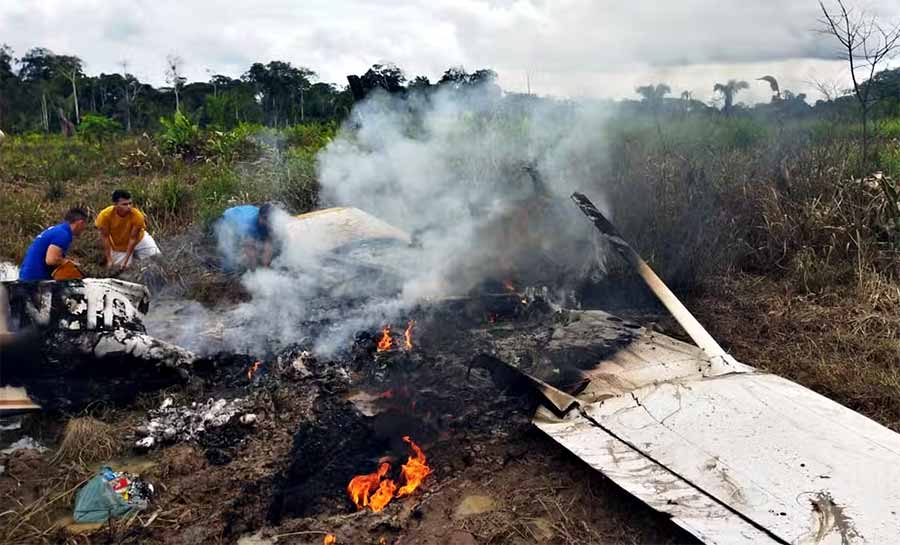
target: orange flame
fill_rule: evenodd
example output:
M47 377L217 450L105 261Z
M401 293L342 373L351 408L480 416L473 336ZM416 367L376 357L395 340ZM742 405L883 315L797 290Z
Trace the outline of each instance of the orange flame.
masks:
M323 545L332 545L336 544L337 540L335 535L331 534L326 534L323 541Z
M502 281L504 286L509 292L515 293L516 289L511 279L506 279Z
M397 489L396 483L390 479L386 479L380 482L378 489L369 499L369 507L374 512L380 512L392 499Z
M408 443L414 452L414 455L409 457L407 463L401 467L401 473L406 483L397 493L397 497L403 497L412 494L419 486L426 476L432 473L432 469L427 465L425 455L418 445L411 441L410 436L404 436L403 440Z
M371 474L355 476L348 485L347 489L354 504L360 509L362 509L370 505L370 498L375 491L379 489L379 484L382 478L386 475L390 468L390 464L386 463L382 463L376 472Z
M378 343L377 347L377 351L380 352L391 350L393 342L391 335L391 325L386 325L383 329L381 338Z
M401 467L401 476L405 484L401 488L391 479L385 477L390 469L390 464L383 462L375 473L354 477L346 487L351 500L360 510L368 507L374 512L380 512L394 498L400 498L412 494L421 484L425 477L434 471L427 464L426 458L422 450L406 435L402 439L409 444L414 452Z
M415 325L415 320L410 320L407 327L405 331L405 349L408 351L413 348L412 337L412 331Z
M257 360L250 368L248 368L247 374L248 380L252 380L253 375L254 375L261 365L261 361Z

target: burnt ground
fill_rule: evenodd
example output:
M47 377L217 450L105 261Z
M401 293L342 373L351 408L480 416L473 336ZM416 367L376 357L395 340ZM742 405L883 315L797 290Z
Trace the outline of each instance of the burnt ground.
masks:
M252 379L247 378L248 357L221 356L207 361L200 381L142 394L123 408L93 406L84 410L111 425L123 459L113 463L137 468L159 491L148 509L136 518L88 528L69 525L75 489L102 461L54 460L54 452L19 451L7 459L0 480L0 541L4 543L159 543L321 543L328 532L343 544L390 544L697 543L693 538L623 491L534 428L529 421L537 402L505 375L479 364L483 358L519 358L519 365L537 367L538 360L561 361L564 348L545 346L549 330L567 318L543 308L487 319L484 306L462 299L442 305L439 311L418 315L414 349L375 353L375 332L358 336L356 344L334 360L317 360L304 354L300 346L272 356ZM192 442L177 442L142 452L133 450L134 428L167 396L180 403L211 398L246 398L258 422L248 425L231 423ZM374 472L380 461L391 460L394 477L409 452L401 437L408 435L423 448L433 472L412 496L394 500L380 513L355 510L344 489L353 475ZM27 418L23 429L5 434L30 434L48 446L58 444L64 419L57 413ZM570 360L586 362L630 339L626 323L618 335L572 347ZM544 378L570 386L571 372ZM502 297L487 305L505 304Z

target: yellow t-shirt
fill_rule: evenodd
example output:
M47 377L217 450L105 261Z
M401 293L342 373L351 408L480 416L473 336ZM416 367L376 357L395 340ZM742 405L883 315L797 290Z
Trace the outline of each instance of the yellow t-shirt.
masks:
M95 221L95 225L99 228L106 228L109 234L112 250L122 252L127 251L130 235L133 228L137 226L141 230L138 237L138 243L142 239L146 228L145 217L137 208L132 208L129 215L122 217L115 213L115 206L109 206L101 211L98 215Z

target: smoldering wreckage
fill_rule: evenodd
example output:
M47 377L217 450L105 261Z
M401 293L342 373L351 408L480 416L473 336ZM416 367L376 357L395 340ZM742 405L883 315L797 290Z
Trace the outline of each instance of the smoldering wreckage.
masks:
M486 278L466 294L421 299L410 305L381 304L385 320L373 320L371 300L363 314L331 288L322 304L339 312L310 313L306 323L282 324L302 332L356 330L332 351L321 351L303 334L293 344L272 346L252 353L198 353L154 337L143 322L152 304L145 286L111 279L5 284L9 310L3 362L5 412L76 410L96 401L126 406L141 393L166 391L127 430L135 453L174 451L186 443L203 452L208 466L232 468L234 490L207 514L194 511L189 519L214 518L218 525L204 532L169 513L162 496L122 516L139 521L115 539L138 542L355 543L477 543L482 534L450 528L438 536L423 533L431 519L479 511L475 495L453 508L442 502L441 493L460 481L460 469L528 422L634 498L687 532L682 537L710 544L888 544L900 537L900 488L889 483L900 483L900 435L799 385L733 360L712 338L586 197L576 194L553 213L586 216L596 229L594 242L614 251L631 265L695 343L682 342L606 312L579 308L573 295L559 296L558 286L527 286L507 278ZM391 269L403 261L391 252L416 246L413 237L355 208L327 209L291 220L292 230L329 234L328 258L372 279L373 291L388 289ZM552 527L523 541L521 532L496 542L572 542ZM14 525L15 506L6 506L3 525ZM48 537L70 531L58 526ZM168 498L191 494L181 488Z

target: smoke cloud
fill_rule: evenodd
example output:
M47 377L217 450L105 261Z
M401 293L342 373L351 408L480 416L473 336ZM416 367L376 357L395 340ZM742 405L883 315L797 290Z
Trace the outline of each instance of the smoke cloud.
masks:
M512 279L521 287L538 284L560 287L572 285L602 265L590 226L567 197L575 189L587 191L602 208L604 201L595 179L606 160L602 126L607 114L598 106L504 94L492 84L462 89L445 88L430 94L403 98L376 93L357 105L338 137L319 154L318 171L323 206L354 207L411 235L412 245L396 237L352 243L335 239L335 226L307 221L302 228L284 212L273 220L273 233L282 250L270 267L244 273L242 283L253 299L218 317L224 345L240 352L263 353L295 343L311 344L324 355L348 347L356 331L375 331L383 324L403 324L413 306L429 299L466 294L488 280ZM219 231L220 248L238 247L225 231Z

